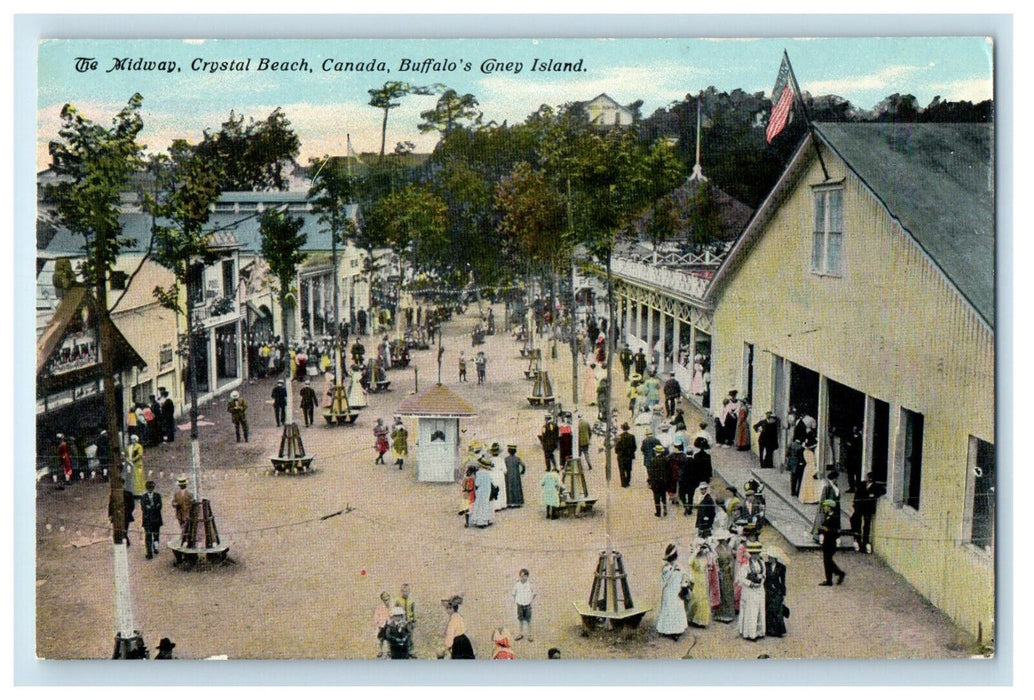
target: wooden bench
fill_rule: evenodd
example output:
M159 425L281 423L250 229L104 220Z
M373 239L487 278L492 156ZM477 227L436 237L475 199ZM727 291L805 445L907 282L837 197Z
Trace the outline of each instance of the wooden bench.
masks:
M323 409L323 415L328 425L338 425L345 424L350 425L355 423L359 415L357 412L344 413L336 412L329 408Z
M614 629L628 628L633 629L637 628L645 615L653 608L632 607L615 611L594 609L584 602L577 601L572 603L581 618L583 626L586 630L591 631L599 627L606 625L608 621Z
M306 473L312 471L311 464L314 459L312 455L302 457L272 457L270 458L274 468L277 473L296 474Z
M573 498L562 500L559 510L563 512L569 512L574 515L592 512L594 505L598 499L594 498Z

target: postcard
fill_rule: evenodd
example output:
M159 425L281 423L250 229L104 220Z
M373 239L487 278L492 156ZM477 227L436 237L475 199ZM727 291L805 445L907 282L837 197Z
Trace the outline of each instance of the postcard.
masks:
M993 659L996 643L995 42L985 35L845 38L40 39L37 50L35 654L39 659L627 660L644 659Z

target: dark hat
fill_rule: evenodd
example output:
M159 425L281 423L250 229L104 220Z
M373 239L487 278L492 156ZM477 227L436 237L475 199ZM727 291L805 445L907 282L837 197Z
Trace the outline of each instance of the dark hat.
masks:
M827 470L827 477L834 480L839 477L839 472L835 468L831 468Z
M630 430L630 425L626 422L625 422L620 425L621 430L626 431Z
M663 559L666 561L671 561L678 557L678 551L676 545L672 543L667 546L664 552Z
M167 637L165 637L160 640L158 647L159 651L164 651L168 652L173 650L172 649L177 645Z
M708 440L702 436L698 436L694 441L693 446L698 449L709 449L710 445Z
M442 604L451 607L456 607L462 604L463 600L462 596L458 595L454 595L446 599L442 599Z
M728 392L730 396L735 397L738 393L738 391L736 390L731 390Z

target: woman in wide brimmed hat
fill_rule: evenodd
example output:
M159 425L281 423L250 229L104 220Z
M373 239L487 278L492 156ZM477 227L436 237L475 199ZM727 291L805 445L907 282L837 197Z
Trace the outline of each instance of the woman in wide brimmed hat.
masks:
M658 633L676 641L688 627L688 623L684 596L688 598L690 583L689 578L677 562L678 552L675 544L669 544L665 550L663 557L665 563L662 567L661 576L662 588L661 603L657 618L656 627Z
M474 659L475 657L471 642L465 633L465 622L458 611L464 599L459 595L455 595L447 599L443 599L442 603L448 614L448 619L444 635L444 649L438 653L439 658L443 658L447 652L452 659Z
M472 527L484 528L493 524L493 506L490 499L493 482L491 473L492 463L486 455L478 458L478 470L474 477L475 498L468 523Z
M786 569L787 562L786 555L778 547L766 547L764 552L766 560L766 575L764 584L765 594L766 635L780 637L786 634L785 618L789 616L789 610L784 603L786 595Z

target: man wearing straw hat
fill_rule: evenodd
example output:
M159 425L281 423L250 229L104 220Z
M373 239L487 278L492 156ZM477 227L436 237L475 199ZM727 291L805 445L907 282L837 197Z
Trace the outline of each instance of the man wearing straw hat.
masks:
M181 534L185 532L187 527L190 510L193 500L193 496L187 488L187 478L181 475L177 480L179 489L174 495L172 501L176 517L181 529Z
M819 586L832 586L832 576L837 575L837 585L842 584L846 575L835 563L834 558L837 547L837 540L840 533L840 515L835 501L828 499L821 502L821 508L823 519L819 532L819 539L822 550L825 579Z

